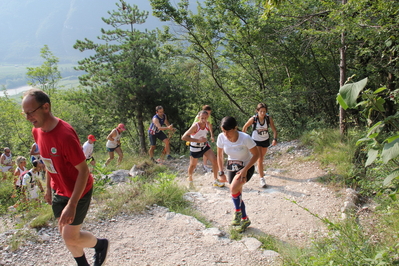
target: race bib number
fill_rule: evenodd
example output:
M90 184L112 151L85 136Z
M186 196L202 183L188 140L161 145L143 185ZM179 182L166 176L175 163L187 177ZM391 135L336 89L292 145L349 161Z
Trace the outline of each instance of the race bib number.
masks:
M50 173L57 174L57 172L55 168L51 159L42 157L42 160L46 168L46 170Z
M232 171L236 171L234 172L238 171L244 167L244 165L242 161L234 160L228 160L227 165L227 170Z

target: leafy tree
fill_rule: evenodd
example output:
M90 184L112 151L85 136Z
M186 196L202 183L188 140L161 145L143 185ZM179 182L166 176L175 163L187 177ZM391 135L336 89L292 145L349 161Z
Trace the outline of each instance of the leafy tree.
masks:
M7 147L11 148L12 152L14 156L19 155L27 157L29 153L30 148L33 142L33 138L31 134L31 125L25 118L22 114L20 105L14 100L9 98L7 94L3 97L0 97L0 109L2 110L0 113L0 125L2 129L0 133L0 142L2 146L1 148Z
M109 12L110 17L102 20L113 29L107 30L101 29L100 43L95 43L91 40L77 41L73 48L83 51L92 50L95 54L80 61L77 69L87 71L85 75L79 77L81 84L90 88L88 102L93 113L101 116L98 121L106 124L124 122L132 122L136 127L141 152L146 152L145 142L146 138L145 117L153 115L155 106L162 104L173 104L168 108L168 113L173 113L171 109L176 109L180 101L180 91L174 81L166 76L162 68L163 60L159 53L161 42L161 37L156 30L142 32L136 29L134 25L145 23L149 12L138 10L136 5L131 6L122 0L116 3L118 10Z
M53 55L48 46L44 44L44 46L41 50L41 56L45 61L41 66L37 67L27 67L27 71L28 70L26 74L29 81L28 82L29 85L37 87L41 89L51 96L55 92L58 83L61 79L61 74L58 69L58 65L59 59Z

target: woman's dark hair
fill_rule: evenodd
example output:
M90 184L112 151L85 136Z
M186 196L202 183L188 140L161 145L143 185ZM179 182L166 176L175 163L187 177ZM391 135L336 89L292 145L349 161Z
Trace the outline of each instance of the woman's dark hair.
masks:
M198 115L199 116L203 114L209 115L209 113L205 110L203 110L199 112Z
M259 103L257 106L256 111L259 111L261 108L265 108L267 113L268 108L266 104L264 103Z
M235 118L233 117L227 116L223 118L221 122L221 126L224 130L229 131L227 130L235 129L237 126L237 122Z
M212 110L210 106L208 105L204 105L202 108L202 110L209 111L211 111Z

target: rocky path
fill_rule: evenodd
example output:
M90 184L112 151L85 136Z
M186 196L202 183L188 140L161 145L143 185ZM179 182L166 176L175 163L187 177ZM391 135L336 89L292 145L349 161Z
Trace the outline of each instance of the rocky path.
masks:
M269 234L280 240L302 246L307 245L315 238L325 235L327 230L322 223L308 212L296 205L293 201L321 217L328 217L333 220L339 218L344 199L344 190L330 188L317 182L316 179L326 174L317 162L300 159L308 155L309 151L300 147L299 142L293 141L271 148L266 159L268 189L260 188L257 173L245 187L242 195L252 224L243 235L242 240L236 241L229 238L233 207L228 188L211 187L212 178L210 173L204 173L198 166L194 179L194 188L184 196L193 203L194 207L213 223L213 228L207 228L193 217L169 212L165 207L153 206L146 213L132 216L120 216L107 221L100 221L93 219L93 214L89 215L83 227L98 236L109 238L111 242L109 257L106 265L271 265L279 265L278 253L260 249L260 242L252 236ZM9 231L0 235L0 265L76 265L63 244L56 229L47 228L40 231L36 238L41 241L30 241L15 252L10 252L10 247L5 245L5 239L12 236L13 232ZM183 158L171 163L180 174L178 179L185 186L185 174L189 159ZM88 249L85 254L91 261L92 251Z

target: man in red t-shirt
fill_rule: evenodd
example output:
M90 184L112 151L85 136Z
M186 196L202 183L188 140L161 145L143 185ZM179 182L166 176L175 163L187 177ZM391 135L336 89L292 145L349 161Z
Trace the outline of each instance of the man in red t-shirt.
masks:
M74 257L78 265L86 266L89 265L85 257L83 248L90 247L95 248L95 266L104 264L110 242L106 239L97 239L92 233L81 231L81 226L86 215L90 204L93 184L93 178L89 172L81 146L79 139L74 129L66 122L54 116L51 111L51 103L47 94L40 90L33 89L26 92L22 102L22 108L27 120L31 122L33 126L32 133L36 142L39 146L41 159L46 166L47 176L45 199L52 207L55 216L58 220L59 228L61 234L67 247Z

